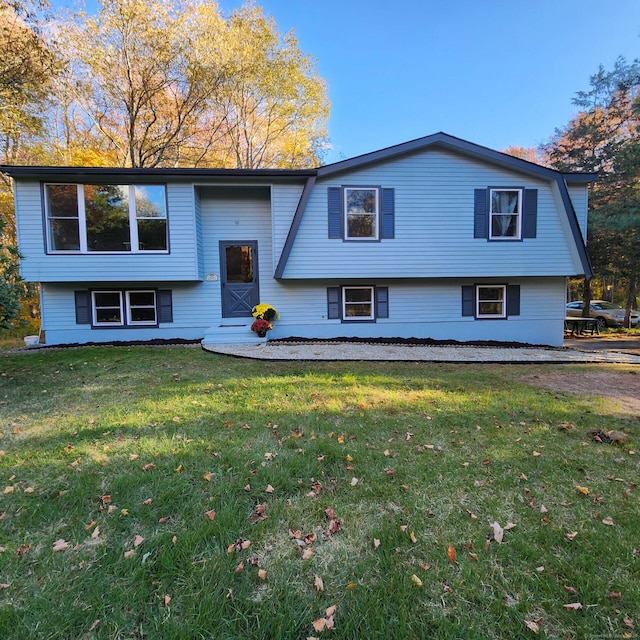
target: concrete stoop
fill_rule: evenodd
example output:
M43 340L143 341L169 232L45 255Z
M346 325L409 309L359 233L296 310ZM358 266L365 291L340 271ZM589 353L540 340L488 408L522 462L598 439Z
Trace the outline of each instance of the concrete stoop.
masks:
M261 338L254 332L250 328L253 318L249 321L245 322L241 320L235 321L231 320L208 328L201 343L203 346L212 345L258 345L267 343L267 337Z

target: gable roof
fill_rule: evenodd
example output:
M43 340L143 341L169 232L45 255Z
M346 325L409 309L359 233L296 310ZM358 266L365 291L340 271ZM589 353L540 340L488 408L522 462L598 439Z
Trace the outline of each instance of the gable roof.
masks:
M582 183L595 181L598 175L594 173L564 173L452 136L442 132L434 134L338 162L322 166L317 169L317 178L323 178L358 169L371 164L389 161L401 156L436 148L441 148L507 169L549 181L553 181L557 184L581 264L585 275L591 278L592 270L578 221L567 187L567 183ZM309 191L316 179L308 181L297 209L274 275L275 279L282 277L297 234L309 195Z

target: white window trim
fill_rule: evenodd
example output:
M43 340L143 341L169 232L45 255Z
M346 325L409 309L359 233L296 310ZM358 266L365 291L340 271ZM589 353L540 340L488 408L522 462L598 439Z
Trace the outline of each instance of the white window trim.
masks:
M128 290L125 292L126 298L127 325L138 326L158 326L158 313L157 296L155 290ZM131 312L132 308L137 309L146 308L144 309L152 308L154 311L155 319L152 321L133 321ZM138 293L149 293L153 294L153 304L151 305L131 304L131 294L136 294Z
M167 249L145 250L139 248L138 227L138 221L148 219L137 215L135 200L135 187L140 185L131 184L119 185L112 183L116 186L128 187L128 208L131 251L89 251L87 243L87 237L86 214L84 192L85 183L79 184L75 183L45 183L45 192L47 251L52 254L80 254L101 255L116 254L120 255L139 254L169 254L168 223L168 209L166 198L167 188L165 184L150 186L163 186L165 190L165 215L157 220L166 220L167 228L166 238L167 242ZM57 218L50 216L50 210L49 193L47 187L51 185L55 186L64 184L70 184L76 187L77 191L78 215L79 249L69 250L53 249L52 244L52 235L50 225L50 221Z
M518 240L522 239L522 229L523 213L522 209L524 200L523 197L523 188L518 188L507 187L503 188L489 188L489 201L488 205L489 209L489 230L489 240L496 240L505 241L512 240ZM494 235L492 234L493 226L492 222L494 215L506 215L492 212L493 195L494 192L511 192L518 193L517 214L510 214L517 216L517 232L514 236Z
M97 290L91 292L92 322L92 326L101 327L121 327L125 325L124 319L123 292L119 290ZM97 312L98 308L104 309L112 307L99 307L96 303L96 294L104 294L109 293L118 294L120 302L119 306L120 316L120 322L99 322L97 318Z
M482 285L476 285L476 318L483 319L502 319L507 318L507 289L506 285L496 284L484 284ZM503 311L502 314L480 314L480 302L498 302L495 300L485 300L480 297L480 290L485 288L502 289L502 307Z
M348 322L354 322L371 320L375 320L375 287L371 286L343 286L341 294L342 300L342 320ZM346 310L348 305L357 303L347 303L345 292L348 290L362 290L367 288L371 293L370 303L371 305L371 314L368 316L348 316ZM360 302L356 304L367 304L364 302Z
M374 241L379 240L380 234L380 190L378 187L362 186L350 186L343 188L343 202L344 218L343 222L344 228L344 239L351 241ZM374 226L375 230L374 235L365 237L348 235L348 219L349 215L347 203L348 203L348 191L366 190L375 192L375 212L368 214L356 214L359 215L369 215L374 218L375 223Z

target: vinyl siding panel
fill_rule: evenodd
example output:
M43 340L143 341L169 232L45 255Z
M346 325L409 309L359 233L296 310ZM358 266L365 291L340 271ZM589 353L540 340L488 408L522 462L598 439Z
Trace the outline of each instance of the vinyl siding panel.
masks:
M294 336L312 338L363 337L412 338L469 341L498 341L554 345L562 345L565 296L565 278L519 278L423 279L407 280L364 278L346 279L307 282L283 281L270 301L280 311L281 319L275 323L269 336L274 339ZM375 323L344 322L327 318L327 287L351 284L388 287L388 318L378 318ZM493 284L520 285L520 315L498 320L480 320L462 315L462 287L466 285Z
M89 281L99 282L136 280L141 282L165 279L189 281L199 279L194 193L194 187L189 184L168 184L167 189L168 209L169 253L151 254L129 254L125 253L111 254L92 253L88 254L46 254L44 232L45 224L40 183L34 181L16 182L17 222L20 248L24 258L21 262L21 272L25 280L39 282L75 282L80 272Z
M569 194L573 203L575 211L582 234L583 238L586 243L588 223L588 189L586 185L569 185L568 188Z
M278 214L274 216L273 223L273 255L272 274L276 267L284 246L299 201L303 191L304 185L273 185L271 193L271 202L272 210Z
M284 278L341 277L433 277L563 275L578 273L581 267L567 247L573 244L558 212L559 196L551 183L476 161L448 151L431 149L392 161L364 167L330 179L319 180L311 197L284 274ZM395 188L395 239L376 242L345 242L327 239L326 223L327 189L343 184L378 185ZM520 241L490 241L474 238L474 189L490 186L538 188L537 238Z

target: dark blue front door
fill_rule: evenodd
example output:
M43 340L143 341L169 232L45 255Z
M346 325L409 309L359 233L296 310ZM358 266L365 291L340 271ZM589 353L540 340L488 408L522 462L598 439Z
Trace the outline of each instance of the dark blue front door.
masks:
M245 318L251 316L251 309L259 303L257 241L236 242L232 241L220 241L221 279L222 303L222 318Z

